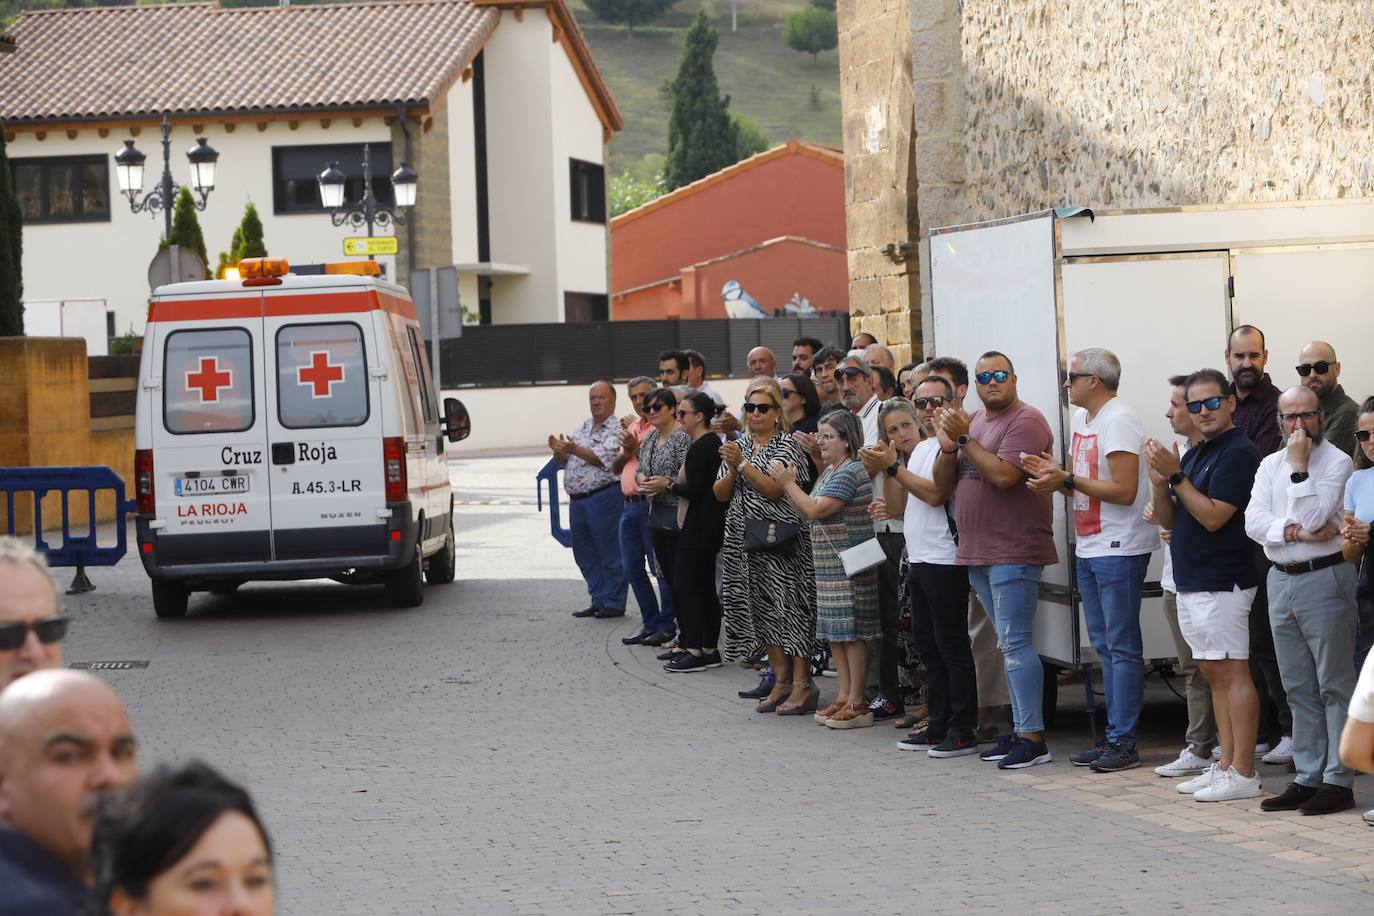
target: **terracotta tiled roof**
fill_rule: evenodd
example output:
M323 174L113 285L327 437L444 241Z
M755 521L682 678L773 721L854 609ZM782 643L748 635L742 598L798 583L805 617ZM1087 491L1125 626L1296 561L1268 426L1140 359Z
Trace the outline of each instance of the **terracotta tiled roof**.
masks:
M499 22L499 11L464 0L378 0L356 3L222 9L211 3L69 9L21 13L8 31L19 49L0 58L0 117L11 123L116 119L172 113L240 113L371 109L433 103L444 95L483 46Z

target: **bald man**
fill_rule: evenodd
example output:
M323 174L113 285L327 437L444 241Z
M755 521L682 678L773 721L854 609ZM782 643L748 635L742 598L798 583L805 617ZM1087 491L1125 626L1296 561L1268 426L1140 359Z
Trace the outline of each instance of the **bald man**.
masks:
M759 346L750 350L747 356L747 363L750 374L753 378L763 377L776 378L776 357L768 347Z
M137 780L136 743L124 706L109 685L88 673L57 669L33 672L0 691L0 916L41 913L45 916L77 916L87 913L87 888L91 881L88 859L96 805L103 793L132 785Z
M578 426L571 436L548 436L548 445L556 461L565 468L564 485L570 501L570 519L573 555L586 583L591 601L589 607L571 613L578 618L612 618L624 616L628 583L622 562L619 537L619 522L624 508L624 495L612 467L619 451L622 425L615 413L616 394L611 382L602 380L591 384L588 394L591 417Z
M1316 394L1323 413L1322 432L1324 439L1353 458L1356 443L1355 436L1359 412L1359 405L1344 392L1338 381L1341 367L1333 347L1324 341L1312 341L1302 348L1296 368L1302 384Z
M62 661L61 641L67 632L68 620L60 615L57 586L50 576L44 558L29 546L13 538L0 536L0 690L21 676L36 670L59 667Z

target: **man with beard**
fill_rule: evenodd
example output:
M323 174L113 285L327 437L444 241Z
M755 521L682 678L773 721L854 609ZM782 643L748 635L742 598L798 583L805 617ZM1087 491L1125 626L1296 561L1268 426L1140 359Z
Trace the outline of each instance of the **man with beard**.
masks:
M1351 459L1322 436L1322 410L1314 390L1298 385L1281 395L1279 417L1288 446L1264 459L1256 475L1245 517L1246 533L1262 547L1273 565L1268 574L1269 615L1283 681L1293 713L1293 757L1298 775L1282 794L1261 802L1262 811L1300 810L1304 814L1326 814L1354 807L1353 772L1341 763L1337 750L1355 683L1354 658L1357 619L1355 570L1339 549L1345 485L1353 470Z
M41 913L45 916L80 916L89 912L86 904L87 888L91 881L89 854L96 804L106 791L131 786L137 779L136 744L124 706L107 683L88 673L62 670L43 670L26 675L0 693L0 916Z
M825 347L821 341L813 337L805 336L794 339L792 349L792 371L798 373L809 373L812 369L816 354Z
M1303 347L1296 370L1304 385L1316 394L1322 414L1322 435L1325 440L1348 455L1353 457L1356 444L1355 435L1359 412L1359 405L1346 394L1338 382L1341 366L1331 345L1322 341L1312 341Z
M1267 574L1269 563L1259 544L1251 544L1253 561L1259 578L1257 591L1251 606L1249 627L1251 673L1260 695L1258 742L1254 752L1264 755L1265 763L1286 764L1292 761L1292 717L1275 656L1267 609ZM1268 355L1263 332L1251 325L1240 325L1230 336L1225 356L1233 381L1228 392L1235 397L1232 422L1247 435L1262 459L1282 446L1277 418L1279 392L1265 371Z

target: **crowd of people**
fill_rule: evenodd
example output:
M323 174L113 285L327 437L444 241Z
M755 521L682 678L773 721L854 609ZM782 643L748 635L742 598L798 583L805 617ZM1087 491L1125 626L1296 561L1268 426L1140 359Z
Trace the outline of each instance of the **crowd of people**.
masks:
M1044 731L1045 669L1032 641L1042 574L1061 560L1053 532L1054 500L1062 498L1073 527L1070 563L1089 638L1101 666L1106 725L1101 742L1067 753L1069 763L1100 774L1136 768L1145 673L1140 612L1152 555L1162 548L1164 607L1185 686L1188 721L1181 753L1153 770L1199 803L1261 797L1256 761L1287 765L1293 781L1261 802L1262 810L1320 815L1353 808L1355 770L1374 770L1374 589L1365 556L1374 506L1374 397L1355 403L1339 384L1340 363L1331 344L1315 340L1300 350L1293 385L1281 391L1271 380L1264 333L1249 325L1236 328L1225 344L1226 373L1208 368L1158 379L1161 407L1177 439L1151 439L1138 413L1117 395L1123 369L1113 352L1095 347L1073 354L1061 379L1073 413L1062 465L1052 427L1040 410L1020 399L1012 356L989 349L970 367L950 356L897 367L890 350L867 334L841 349L804 336L793 343L791 372L779 374L775 355L764 346L748 353L749 379L741 405L730 405L709 385L703 356L692 350L661 352L658 378L636 377L626 387L634 412L618 417L614 384L599 380L590 389L591 416L570 435L549 436L571 502L573 549L592 601L576 618L623 618L632 587L641 623L622 643L659 648L666 673L697 673L733 660L768 663L759 686L742 692L760 714L807 716L830 729L859 729L887 719L908 732L896 745L937 758L977 755L1005 770L1053 762ZM833 673L838 689L824 703L816 677ZM965 411L970 382L982 407Z
M269 916L276 910L270 839L246 791L198 761L140 776L137 739L122 701L106 682L88 672L62 669L62 642L70 625L43 557L14 538L0 538L0 916L177 916L231 913L247 916Z

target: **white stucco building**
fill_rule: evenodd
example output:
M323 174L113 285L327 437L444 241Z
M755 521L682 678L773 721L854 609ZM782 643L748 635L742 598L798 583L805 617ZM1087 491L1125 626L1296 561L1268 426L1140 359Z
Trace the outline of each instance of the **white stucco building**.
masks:
M366 233L334 226L321 206L315 176L334 160L347 175L350 202L361 193L362 145L369 144L377 196L390 200L389 174L404 161L419 174L417 201L406 226L396 227L400 255L378 258L405 283L414 267L459 265L462 304L494 324L607 318L608 250L605 179L606 145L622 119L564 0L371 0L367 3L221 9L212 3L66 9L21 14L8 31L16 52L0 55L0 116L24 216L24 292L27 309L51 309L64 300L104 300L111 336L143 330L148 292L147 270L163 230L162 214L134 213L116 182L114 155L130 139L147 157L143 191L153 191L162 171L161 118L171 115L171 167L176 182L190 185L186 151L201 137L219 152L216 185L200 218L212 269L251 200L259 212L269 253L298 263L343 259L343 238Z

